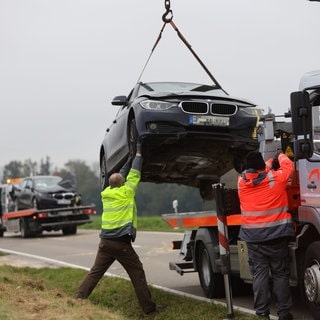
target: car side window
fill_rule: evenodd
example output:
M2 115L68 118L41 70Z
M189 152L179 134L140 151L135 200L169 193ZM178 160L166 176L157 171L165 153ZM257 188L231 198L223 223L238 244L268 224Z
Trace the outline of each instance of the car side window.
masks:
M24 185L22 186L25 188L31 189L32 187L32 181L29 179L28 179L24 181Z
M22 183L21 187L24 188L26 188L28 180L24 180Z

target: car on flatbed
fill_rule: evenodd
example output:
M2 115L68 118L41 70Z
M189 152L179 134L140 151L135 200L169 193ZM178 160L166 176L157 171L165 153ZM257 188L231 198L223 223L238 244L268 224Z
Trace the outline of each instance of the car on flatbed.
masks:
M42 175L36 176L32 176L24 178L19 185L13 187L12 196L15 206L14 211L33 208L38 209L42 209L59 208L76 206L81 204L81 196L77 193L75 183L73 177L69 174L62 178L59 176Z
M141 181L159 183L175 183L198 188L203 199L208 200L213 198L212 184L219 181L221 176L234 168L241 172L241 165L247 152L258 148L257 131L258 122L263 110L250 101L229 96L224 90L217 86L197 83L175 82L151 82L147 83L139 82L128 95L116 96L111 103L120 107L113 121L107 129L100 148L100 174L101 190L108 186L108 179L111 174L119 170L126 160L130 153L134 153L137 140L142 139L142 149L144 160Z

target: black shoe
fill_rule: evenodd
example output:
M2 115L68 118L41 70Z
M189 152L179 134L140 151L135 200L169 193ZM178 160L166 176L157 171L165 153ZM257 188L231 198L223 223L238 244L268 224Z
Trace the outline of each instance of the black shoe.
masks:
M287 313L287 314L280 316L279 316L278 320L293 320L293 315L291 313Z
M166 307L162 305L156 305L154 309L144 314L149 315L151 315L155 313L162 312Z

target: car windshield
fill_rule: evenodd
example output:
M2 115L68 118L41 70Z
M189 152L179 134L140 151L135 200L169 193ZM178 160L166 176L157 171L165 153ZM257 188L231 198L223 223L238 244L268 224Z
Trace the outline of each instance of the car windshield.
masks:
M211 95L227 96L223 91L224 90L219 89L214 86L202 84L195 83L175 82L156 82L144 83L140 82L137 94L139 96L153 91L157 92L168 93L183 93L187 92L198 93L205 93Z
M54 176L50 177L42 177L36 178L34 179L34 183L35 187L39 188L43 188L51 186L54 186L58 184L62 179L62 178L57 176Z

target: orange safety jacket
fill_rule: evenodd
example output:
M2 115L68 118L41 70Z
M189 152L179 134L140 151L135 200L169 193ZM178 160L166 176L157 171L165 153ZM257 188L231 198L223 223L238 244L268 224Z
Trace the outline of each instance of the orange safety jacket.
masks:
M278 158L280 167L277 171L271 169L272 158L266 162L266 169L258 171L251 169L244 171L238 180L238 193L240 201L241 215L241 226L239 235L240 239L254 243L259 243L283 237L295 237L290 213L287 212L288 208L288 200L286 190L287 183L293 170L293 162L284 154L280 154Z

